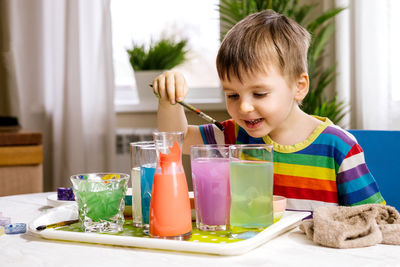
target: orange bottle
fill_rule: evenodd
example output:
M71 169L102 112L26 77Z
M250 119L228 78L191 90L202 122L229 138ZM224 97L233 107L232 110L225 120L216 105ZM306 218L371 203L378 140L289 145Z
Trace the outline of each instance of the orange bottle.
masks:
M190 238L192 229L191 212L190 203L186 178L182 164L182 159L181 148L183 141L183 132L155 132L154 136L158 157L158 161L153 181L152 194L150 208L150 224L149 233L150 237L155 237L159 238L185 240Z

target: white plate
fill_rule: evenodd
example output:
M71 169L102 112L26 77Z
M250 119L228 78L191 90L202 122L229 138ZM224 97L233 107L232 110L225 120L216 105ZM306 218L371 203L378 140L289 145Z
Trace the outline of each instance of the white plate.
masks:
M67 220L73 220L78 218L77 205L64 205L50 210L29 224L29 231L34 234L47 239L52 239L94 243L135 247L170 250L227 255L239 255L247 252L296 227L302 219L308 216L311 212L300 212L286 211L280 220L255 236L245 240L233 243L213 243L182 241L168 240L127 236L108 235L102 234L77 232L61 231L50 228L42 231L37 231L36 227L40 225L44 225Z
M76 202L75 201L71 201L59 200L58 199L57 193L53 194L52 194L47 197L47 201L48 205L53 207L57 207L61 205L68 204L72 204L72 203L76 204ZM126 195L132 195L132 189L128 187Z
M48 205L53 207L57 207L61 205L70 204L76 204L76 202L74 201L72 201L58 200L57 193L56 194L52 194L47 197L47 201Z

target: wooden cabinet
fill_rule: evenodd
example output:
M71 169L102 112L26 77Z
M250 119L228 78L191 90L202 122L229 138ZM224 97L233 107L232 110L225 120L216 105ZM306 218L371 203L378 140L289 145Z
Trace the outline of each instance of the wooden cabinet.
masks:
M0 131L0 196L19 194L42 192L43 190L43 157L42 134L38 132L23 131Z

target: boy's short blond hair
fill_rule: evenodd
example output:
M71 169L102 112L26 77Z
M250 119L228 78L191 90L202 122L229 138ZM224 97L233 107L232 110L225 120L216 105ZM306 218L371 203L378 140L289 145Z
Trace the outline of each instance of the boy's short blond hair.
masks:
M230 80L232 76L237 77L241 82L243 75L252 73L256 71L267 73L270 66L275 66L290 83L296 81L302 73L307 73L307 53L310 41L310 35L307 30L291 19L286 17L271 10L265 10L248 16L235 25L226 35L223 40L217 56L216 62L219 78L222 80Z

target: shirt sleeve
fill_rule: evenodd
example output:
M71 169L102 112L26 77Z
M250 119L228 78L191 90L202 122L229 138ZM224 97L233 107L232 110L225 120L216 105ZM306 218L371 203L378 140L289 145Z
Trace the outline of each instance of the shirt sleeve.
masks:
M351 148L340 165L337 175L337 183L338 199L339 205L350 206L371 203L375 203L386 204L380 192L377 184L373 176L369 170L365 162L363 150L357 142Z
M226 144L235 144L236 142L235 124L233 120L231 119L221 122L224 128L223 139L225 140L222 140L222 135L217 138L215 134L215 131L219 131L213 124L209 124L201 125L199 127L202 138L204 144L215 144L224 142Z
M214 131L213 124L206 124L204 125L200 125L199 127L200 131L203 141L204 144L217 144L215 137L215 133Z
M225 144L236 144L236 134L235 123L233 119L228 119L230 120L223 121L222 124L224 127L224 138Z

